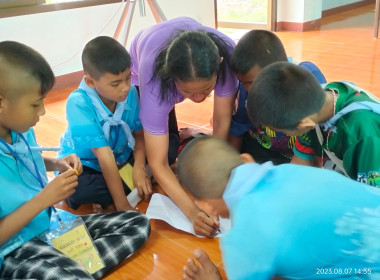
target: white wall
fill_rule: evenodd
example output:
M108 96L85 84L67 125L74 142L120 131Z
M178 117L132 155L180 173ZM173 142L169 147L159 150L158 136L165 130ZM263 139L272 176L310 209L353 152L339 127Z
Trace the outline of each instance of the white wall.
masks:
M277 18L278 22L291 22L302 23L307 22L321 18L322 11L332 9L337 7L359 2L363 0L282 0L278 1L278 5Z
M283 0L278 2L278 7L277 18L278 22L291 22L302 23L307 22L321 18L322 0ZM329 1L335 1L331 0Z
M322 11L334 8L341 6L350 4L358 2L361 2L361 0L322 0Z
M0 19L0 41L7 40L19 41L32 47L43 54L52 67L56 76L62 75L82 70L81 62L80 58L82 49L87 42L98 35L104 35L113 36L123 9L125 4L116 3L104 5L36 14ZM168 19L180 16L189 16L208 26L215 27L215 23L214 0L183 0L179 1L167 0L159 0L157 1L166 17ZM156 23L151 12L148 4L145 5L146 17L141 17L138 2L135 9L129 37L127 47L135 34L142 28Z

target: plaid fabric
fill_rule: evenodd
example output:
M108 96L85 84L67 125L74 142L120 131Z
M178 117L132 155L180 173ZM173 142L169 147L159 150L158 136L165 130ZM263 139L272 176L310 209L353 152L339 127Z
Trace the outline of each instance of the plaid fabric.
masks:
M37 237L31 240L5 257L0 275L0 279L42 279L47 280L60 279L71 280L78 279L82 280L91 279L99 279L122 261L130 256L138 250L146 241L150 233L150 227L148 218L143 214L133 211L127 211L105 214L97 214L80 216L82 217L104 262L105 267L94 274L90 276L81 266L52 247L41 241Z

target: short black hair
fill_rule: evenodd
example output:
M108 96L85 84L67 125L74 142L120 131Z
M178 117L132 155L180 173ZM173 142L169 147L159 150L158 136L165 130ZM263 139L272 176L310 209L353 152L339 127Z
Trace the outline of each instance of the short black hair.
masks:
M287 61L287 56L283 45L280 39L272 32L265 30L251 30L242 37L238 42L232 53L230 62L231 68L235 73L245 74L253 67L257 65L262 68L274 62L281 61Z
M90 75L96 80L97 80L103 75L107 73L115 74L116 75L122 72L131 67L131 59L130 55L124 46L120 44L117 40L111 37L105 36L98 36L87 43L84 48L82 55L82 62L84 71Z
M40 91L41 95L46 95L50 91L53 86L55 82L55 77L53 72L50 66L43 56L35 50L28 46L24 44L14 41L2 41L0 44L0 59L2 59L11 65L23 71L29 73L33 77L40 82Z
M287 62L275 62L266 67L260 72L250 88L247 99L247 108L248 114L252 122L257 126L262 125L268 126L277 129L295 130L300 121L305 118L320 111L325 101L325 93L318 81L311 72L300 66Z

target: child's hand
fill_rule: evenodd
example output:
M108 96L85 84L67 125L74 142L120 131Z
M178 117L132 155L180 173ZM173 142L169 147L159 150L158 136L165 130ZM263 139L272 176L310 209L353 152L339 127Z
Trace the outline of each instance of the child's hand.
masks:
M148 176L146 172L145 167L143 168L138 168L136 165L133 169L132 174L133 182L138 191L138 193L143 200L147 201L152 193L152 190L151 181Z
M56 170L62 172L60 173L64 172L69 169L73 169L77 171L78 172L77 175L79 175L82 173L83 169L82 165L79 158L76 154L71 154L63 158L57 160L56 165Z
M63 200L73 194L78 184L78 180L77 171L73 169L70 169L60 174L56 177L43 188L41 192L37 195L40 200L41 204L44 205L44 208L47 208Z
M194 230L196 234L201 235L208 237L212 237L219 229L220 224L218 220L214 217L211 217L203 211L201 209L196 215L192 221Z

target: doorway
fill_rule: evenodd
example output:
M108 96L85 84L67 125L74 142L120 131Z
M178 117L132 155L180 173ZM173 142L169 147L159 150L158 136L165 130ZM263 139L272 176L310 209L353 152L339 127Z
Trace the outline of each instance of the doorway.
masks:
M221 28L226 29L265 29L275 31L277 0L215 0L215 4L217 13L217 26L219 30Z

